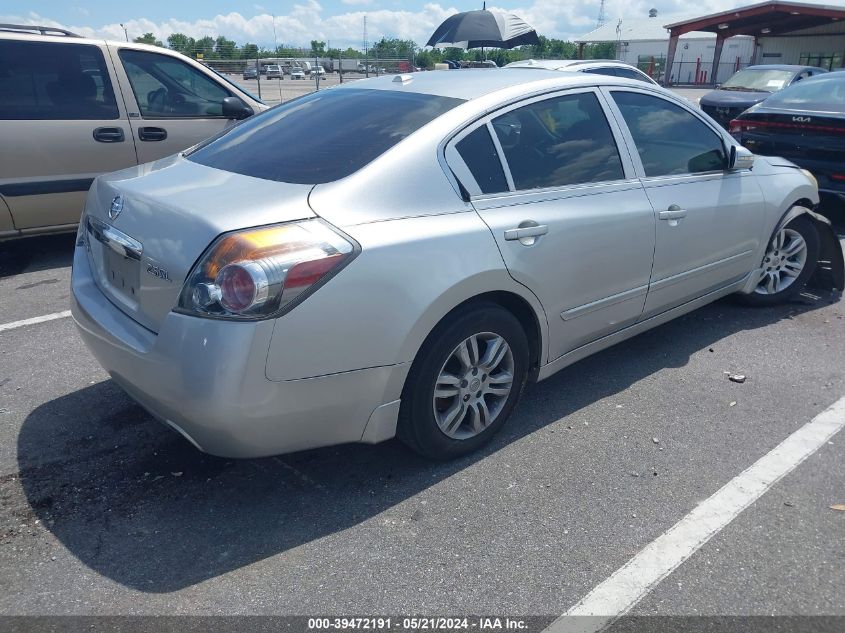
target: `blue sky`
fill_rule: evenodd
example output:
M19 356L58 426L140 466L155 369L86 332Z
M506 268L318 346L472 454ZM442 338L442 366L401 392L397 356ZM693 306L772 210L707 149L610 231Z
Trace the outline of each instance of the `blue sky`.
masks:
M118 2L107 0L0 0L0 22L17 21L62 26L88 36L123 39L120 22L125 23L131 38L150 31L163 40L172 32L183 32L193 36L226 35L240 44L250 42L266 45L273 43L274 25L278 44L308 45L311 39L328 40L332 46L361 46L364 14L367 18L369 40L376 40L383 36L409 38L422 45L441 21L454 12L480 8L481 2L466 0L417 1L401 0L295 0L288 2L271 2L267 0L236 2L217 0L143 0L139 2ZM516 13L535 27L540 34L563 38L576 37L594 29L601 0L490 0L488 8ZM652 7L659 9L659 18L669 23L674 19L721 11L753 3L734 0L606 0L606 15L609 20L620 18L645 18ZM825 4L844 5L845 0L825 0Z

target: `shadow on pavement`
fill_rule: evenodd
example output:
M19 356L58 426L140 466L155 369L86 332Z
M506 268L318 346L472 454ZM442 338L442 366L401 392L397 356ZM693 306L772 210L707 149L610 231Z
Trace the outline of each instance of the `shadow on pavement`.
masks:
M717 344L725 336L762 327L828 305L834 299L827 295L767 310L742 308L729 301L718 302L587 359L528 389L512 420L484 451L451 463L435 464L418 458L394 440L377 446L348 445L259 460L224 460L199 453L180 437L156 423L109 380L44 404L30 414L19 433L18 452L20 476L25 496L16 512L33 512L70 552L95 571L123 585L146 592L169 592L183 588L357 525L479 461L511 443L598 400L620 392L661 369L687 365L690 355Z
M0 242L0 278L19 274L25 272L32 272L61 267L66 267L72 265L75 237L74 233L40 236Z

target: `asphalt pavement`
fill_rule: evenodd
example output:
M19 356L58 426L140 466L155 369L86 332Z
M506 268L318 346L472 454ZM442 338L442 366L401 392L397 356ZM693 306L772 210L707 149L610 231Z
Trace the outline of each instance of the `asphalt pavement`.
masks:
M377 446L348 445L259 460L227 460L200 454L182 438L153 420L107 377L83 345L71 319L61 316L68 306L72 236L55 236L0 244L0 614L460 614L561 615L700 504L845 395L845 305L837 294L806 294L788 305L754 310L725 299L598 354L528 388L512 419L489 448L446 465L423 461L394 440ZM631 612L646 615L845 615L845 513L829 506L845 503L844 433L831 438L648 592ZM2 329L6 325L47 314L54 320ZM745 383L730 382L727 372L747 375Z

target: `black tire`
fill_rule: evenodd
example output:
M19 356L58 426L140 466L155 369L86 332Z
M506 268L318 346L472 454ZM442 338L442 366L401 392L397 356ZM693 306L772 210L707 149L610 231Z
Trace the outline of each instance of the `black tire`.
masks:
M476 450L491 440L507 421L520 396L526 381L529 359L529 342L521 324L513 314L497 304L486 302L474 304L451 315L434 329L425 341L412 365L403 390L397 432L398 438L416 452L432 460L449 460ZM441 369L461 342L478 333L492 333L502 337L510 347L513 358L513 378L512 387L496 417L486 428L475 436L464 439L455 439L445 434L438 425L433 412L434 386Z
M801 272L790 285L778 292L771 294L761 294L755 291L750 294L737 295L737 299L743 304L751 306L771 306L787 302L802 292L817 266L820 249L820 239L814 221L805 214L792 220L783 228L794 230L805 240L807 247L807 257ZM767 244L767 254L770 248ZM765 254L763 266L765 266Z

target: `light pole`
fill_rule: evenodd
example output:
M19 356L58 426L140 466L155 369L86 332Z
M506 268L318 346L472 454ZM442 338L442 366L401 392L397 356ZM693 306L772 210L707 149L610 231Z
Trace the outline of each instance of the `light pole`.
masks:
M128 32L126 28L123 23L120 23L120 26L123 28L125 36L125 39L128 43L129 41L128 36Z

